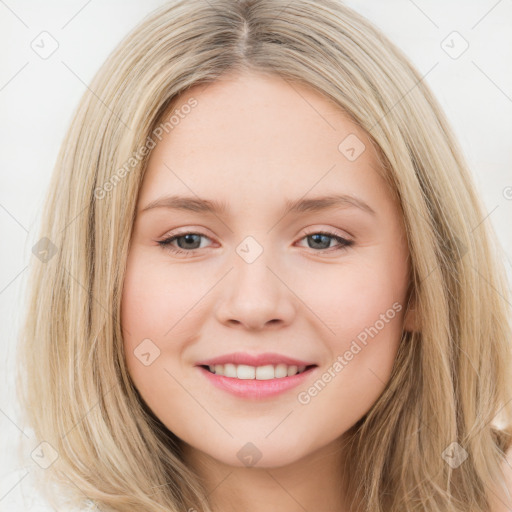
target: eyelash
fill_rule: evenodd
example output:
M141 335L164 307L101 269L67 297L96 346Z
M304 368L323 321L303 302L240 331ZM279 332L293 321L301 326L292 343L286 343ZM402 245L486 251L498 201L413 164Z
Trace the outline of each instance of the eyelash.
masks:
M190 232L185 232L179 234L173 235L163 240L162 240L156 242L164 249L168 250L173 253L186 255L184 257L189 257L194 256L195 252L200 249L184 250L170 245L176 239L189 235L196 235L208 238L207 236L200 233ZM323 235L334 239L341 245L336 248L331 248L320 250L311 249L316 253L323 254L328 252L345 250L354 244L354 242L328 231L311 231L303 236L301 240L313 235Z

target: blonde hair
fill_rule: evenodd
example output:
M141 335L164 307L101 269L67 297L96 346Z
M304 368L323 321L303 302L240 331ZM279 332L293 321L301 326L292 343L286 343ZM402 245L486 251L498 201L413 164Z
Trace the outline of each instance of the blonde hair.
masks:
M20 342L18 390L27 420L39 440L51 444L59 457L43 474L47 482L57 482L78 504L85 494L103 510L161 512L193 509L211 511L203 484L183 460L179 440L149 411L134 386L125 368L120 321L120 299L137 198L149 155L147 148L156 127L175 104L179 94L197 84L215 82L226 73L250 70L274 75L312 87L346 111L366 132L381 155L382 170L402 207L411 258L410 306L415 308L421 327L417 332L404 332L390 381L370 411L345 434L347 491L357 509L375 512L441 511L488 512L492 488L505 486L501 467L511 442L510 377L510 301L501 248L478 197L466 162L444 115L421 75L385 36L360 15L336 0L179 0L167 4L150 15L123 40L100 69L80 103L60 151L44 210L41 234L49 239L58 252L46 262L34 260L26 319ZM455 441L470 455L457 469L444 461L443 452Z

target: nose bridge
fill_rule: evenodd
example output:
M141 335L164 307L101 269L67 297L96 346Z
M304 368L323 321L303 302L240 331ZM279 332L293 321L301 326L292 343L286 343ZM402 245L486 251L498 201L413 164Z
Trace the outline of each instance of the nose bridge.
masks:
M252 236L248 236L240 243L236 249L236 253L233 258L234 272L232 279L232 294L236 295L239 301L250 301L255 299L259 302L263 301L268 302L275 301L280 293L279 289L279 283L277 279L270 270L269 267L278 266L277 262L272 262L272 250L267 247L265 247Z
M275 252L265 247L254 237L248 236L237 246L231 262L234 268L224 283L221 295L218 299L217 315L221 322L240 323L252 328L261 327L270 322L274 323L278 320L285 323L289 322L294 311L290 293L287 288L278 277L280 264L274 257Z

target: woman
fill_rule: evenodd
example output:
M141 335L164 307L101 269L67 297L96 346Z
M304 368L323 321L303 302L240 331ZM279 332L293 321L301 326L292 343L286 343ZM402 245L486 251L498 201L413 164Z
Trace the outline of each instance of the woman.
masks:
M19 387L29 423L42 443L46 480L66 483L73 504L85 496L103 510L266 510L271 504L280 510L395 511L497 511L512 505L505 455L510 450L510 313L504 269L494 250L495 239L456 141L429 88L401 52L361 16L334 0L188 1L171 2L143 21L113 52L90 86L102 100L88 94L83 98L62 147L45 210L42 234L56 249L55 258L34 266L32 296L21 346Z

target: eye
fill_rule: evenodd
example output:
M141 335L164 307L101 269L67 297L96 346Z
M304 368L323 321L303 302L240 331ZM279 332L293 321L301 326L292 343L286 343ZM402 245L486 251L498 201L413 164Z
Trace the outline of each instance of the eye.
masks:
M197 250L205 247L201 243L201 239L205 239L210 240L210 238L200 233L186 232L185 233L173 235L157 242L161 247L173 253L182 255L186 257L193 256ZM326 231L316 232L314 231L305 235L301 240L305 239L313 243L308 247L320 253L344 250L353 245L354 242L346 239L334 233ZM332 240L338 243L338 246L330 247ZM179 246L173 245L175 243Z
M308 244L311 249L320 249L314 252L321 252L319 253L344 250L354 244L353 240L348 240L334 233L327 231L318 232L314 231L306 234L301 240L305 239L312 242L312 246ZM333 240L337 242L339 246L330 247L330 244Z
M201 238L210 239L207 237L199 233L186 232L186 233L174 235L157 242L160 246L174 253L185 255L187 257L193 255L197 249L201 248ZM171 244L176 241L178 243L178 247Z

